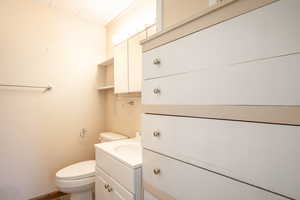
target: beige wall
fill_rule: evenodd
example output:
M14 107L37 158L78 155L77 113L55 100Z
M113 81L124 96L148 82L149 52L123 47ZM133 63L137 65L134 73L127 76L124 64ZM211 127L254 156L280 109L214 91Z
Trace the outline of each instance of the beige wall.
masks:
M56 170L75 162L94 158L94 149L93 145L97 140L97 133L103 129L103 108L102 98L96 90L97 68L96 62L100 59L105 57L105 33L104 28L93 24L89 24L72 16L68 16L28 0L2 0L0 8L0 83L21 83L43 85L50 84L54 87L52 91L44 93L39 90L7 88L0 88L0 196L0 200L23 200L56 190L54 182ZM89 131L84 139L79 137L80 128L85 128Z
M188 18L194 14L208 7L209 1L207 0L183 0L185 1L179 0L163 0L163 7L162 5L163 13L162 18L163 27L165 28L169 26L173 25L187 18Z
M113 90L109 90L105 91L101 91L100 94L102 94L104 98L104 130L108 132L112 131L126 135L130 137L134 137L136 132L140 130L140 121L141 105L140 94L130 94L118 95L114 94ZM113 85L114 81L114 74L113 76L114 71L113 64L105 67L98 67L100 77L101 76L99 85ZM134 105L128 104L130 102L134 102Z
M112 131L121 133L130 137L134 137L136 132L141 130L140 129L141 107L141 98L136 95L138 94L124 95L115 95L112 90L106 92L105 99L105 131ZM128 102L134 102L133 106Z
M135 0L131 6L124 11L118 16L109 23L106 25L107 35L107 56L112 58L113 54L113 45L112 40L113 36L120 33L129 31L135 28L137 24L146 23L150 21L153 15L155 16L156 14L156 0Z

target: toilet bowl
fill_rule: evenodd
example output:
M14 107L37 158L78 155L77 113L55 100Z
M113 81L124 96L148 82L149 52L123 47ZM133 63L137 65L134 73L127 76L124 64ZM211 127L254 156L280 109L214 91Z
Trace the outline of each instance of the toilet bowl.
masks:
M71 194L71 199L74 200L92 200L93 190L95 178L95 164L96 166L95 160L91 160L87 161L76 163L60 170L56 173L56 184L60 191Z
M56 174L56 184L59 190L63 192L67 193L71 195L71 200L92 200L94 199L93 195L95 178L95 174L96 160L89 160L87 161L79 162L68 166L60 170ZM102 133L99 138L101 142L107 142L119 140L123 139L127 139L128 137L119 134L113 133Z

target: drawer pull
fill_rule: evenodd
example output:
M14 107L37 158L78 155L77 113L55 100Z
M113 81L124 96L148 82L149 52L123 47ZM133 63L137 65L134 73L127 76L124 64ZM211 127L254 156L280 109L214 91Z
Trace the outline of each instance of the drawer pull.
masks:
M108 190L108 192L112 192L114 190L110 187L106 190Z
M155 58L154 60L153 58L153 64L158 65L161 63L160 59L159 58Z
M105 184L104 187L106 189L110 188L109 187L109 184Z
M159 95L161 92L162 91L158 88L154 88L156 89L153 89L153 93Z
M154 137L159 137L160 136L160 132L158 131L154 131L153 134Z
M160 170L161 169L157 168L153 170L153 172L155 175L159 175L160 174Z

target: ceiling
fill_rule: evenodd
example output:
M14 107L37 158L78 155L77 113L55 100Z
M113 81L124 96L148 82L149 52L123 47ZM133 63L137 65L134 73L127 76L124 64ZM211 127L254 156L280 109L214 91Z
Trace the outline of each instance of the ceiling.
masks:
M122 11L129 7L130 5L134 0L35 0L45 3L50 7L61 9L65 11L78 16L86 20L87 20L102 24L106 24L115 17Z

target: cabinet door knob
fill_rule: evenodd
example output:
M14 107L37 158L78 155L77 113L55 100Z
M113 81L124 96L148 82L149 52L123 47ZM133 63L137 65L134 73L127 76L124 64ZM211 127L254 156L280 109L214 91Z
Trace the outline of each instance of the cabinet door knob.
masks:
M155 168L153 171L153 172L155 175L159 175L160 173L160 169L159 168Z
M155 88L154 90L153 88L153 93L158 95L159 93L160 95L161 91L159 88Z
M160 59L159 58L155 58L154 60L153 58L153 64L158 65L161 63Z
M106 189L110 188L109 187L109 184L105 184L104 187Z
M113 189L110 187L106 190L108 190L108 192L112 192Z
M158 131L154 131L153 134L154 137L159 137L160 136L160 132Z

